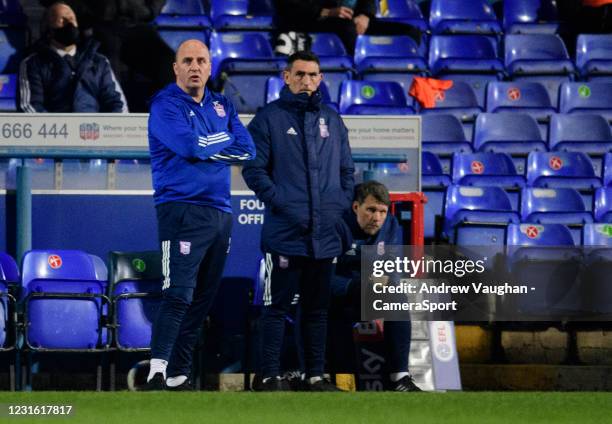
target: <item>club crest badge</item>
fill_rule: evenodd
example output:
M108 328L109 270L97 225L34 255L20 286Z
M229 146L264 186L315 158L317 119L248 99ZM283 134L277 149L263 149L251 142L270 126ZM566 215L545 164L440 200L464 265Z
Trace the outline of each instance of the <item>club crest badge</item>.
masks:
M319 123L320 134L321 138L325 138L329 137L329 133L327 123L326 125L325 120L324 118L320 118Z
M182 255L186 255L190 254L191 242L185 241L179 241L179 248L180 252Z
M213 103L213 107L217 115L222 118L226 116L226 113L224 108L222 104L221 105L218 101L214 101Z

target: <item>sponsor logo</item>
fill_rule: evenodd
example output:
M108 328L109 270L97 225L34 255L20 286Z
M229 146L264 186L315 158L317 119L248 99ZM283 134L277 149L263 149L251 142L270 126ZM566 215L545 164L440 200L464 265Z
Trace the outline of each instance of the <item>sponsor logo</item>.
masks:
M529 226L525 229L525 233L528 238L533 239L537 238L539 234L539 231L537 227L535 226Z
M507 90L507 98L512 101L516 101L520 99L521 95L520 91L519 89L515 87L512 87Z
M472 173L477 174L481 174L483 173L485 168L483 163L479 161L472 161L471 164L471 169Z
M289 267L289 260L287 257L283 256L279 256L279 266L281 269L285 269Z
M79 127L79 135L82 140L95 140L99 138L100 134L99 125L96 123L82 123Z
M195 116L195 114L193 110L190 110L189 116Z
M297 135L297 134L296 130L292 127L290 127L287 131L286 133L290 135Z
M562 168L563 166L563 161L560 157L556 156L552 156L549 160L549 166L551 169L556 171Z

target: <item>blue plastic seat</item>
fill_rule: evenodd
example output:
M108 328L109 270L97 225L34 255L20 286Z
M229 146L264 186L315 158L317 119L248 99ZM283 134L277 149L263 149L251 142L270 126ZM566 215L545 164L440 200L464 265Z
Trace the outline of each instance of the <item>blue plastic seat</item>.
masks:
M602 187L596 191L595 196L595 203L594 214L596 222L612 223L612 188L608 187Z
M266 104L276 100L280 98L280 93L285 84L283 79L279 77L269 77L266 82ZM319 88L321 92L322 98L322 102L330 106L336 110L338 110L338 106L337 103L332 102L329 93L325 84L320 84Z
M5 74L0 76L0 111L7 112L13 112L17 110L16 102L17 86L17 74Z
M0 25L4 26L13 27L25 27L27 23L27 17L23 10L19 0L3 0L0 4Z
M361 115L368 114L407 115L414 113L414 108L408 105L405 92L399 83L393 82L363 81L349 80L342 83L340 91L340 112L343 114L357 114Z
M587 79L596 78L603 75L608 77L612 75L612 34L581 34L577 37L576 58L576 65L582 77Z
M159 35L166 44L175 51L177 50L181 43L189 39L195 39L199 40L205 44L208 44L209 40L205 31L200 29L189 29L167 26L169 27L159 27L157 31Z
M161 10L161 14L174 15L206 15L206 11L203 2L200 0L167 0Z
M583 287L588 284L583 291L582 296L584 310L597 314L608 314L612 313L612 294L610 282L610 276L612 272L612 225L608 223L597 223L584 225L584 236L583 243L585 247L584 273L582 278L583 282Z
M399 22L409 24L418 28L423 32L428 31L428 25L420 9L417 1L409 0L386 0L386 9L381 9L381 2L376 2L377 8L377 18L382 21Z
M580 285L578 278L582 263L582 255L576 244L571 232L564 224L547 223L545 224L512 224L508 226L507 239L507 251L509 274L508 278L513 281L519 281L530 288L527 294L518 298L510 297L500 300L505 303L503 309L513 311L513 317L518 315L524 318L556 320L571 317L581 311Z
M469 83L462 81L453 81L453 86L445 91L441 92L440 96L435 99L435 107L431 108L421 108L422 115L429 114L451 114L457 117L464 123L473 123L477 115L483 111L478 102L476 94ZM452 79L451 75L444 79Z
M274 57L269 41L263 34L246 32L238 33L213 33L211 37L211 56L216 59L213 63L212 78L223 81L224 93L232 102L239 113L255 113L257 109L265 104L265 84L268 77L278 75L284 68L285 60Z
M584 229L584 235L583 246L599 246L612 247L612 228L609 224L601 223L594 223L592 224L585 224Z
M446 189L451 183L450 176L444 172L440 161L436 155L427 151L423 151L421 162L421 189L426 196L428 201L424 206L424 234L425 238L430 239L436 237L436 223L443 215L444 197L445 199Z
M546 144L541 134L537 123L534 118L526 114L502 112L498 113L481 113L476 120L474 135L474 150L485 152L502 152L511 154L518 172L523 175L525 168L525 158L532 151L547 151Z
M9 332L15 329L16 323L11 320L12 316L9 311L13 302L13 307L16 300L9 295L9 285L17 284L19 281L19 271L14 259L4 252L0 252L0 351L10 350L14 347L16 340L16 336L10 337Z
M542 84L535 82L516 81L514 82L496 82L488 83L487 92L487 99L486 112L510 112L527 113L539 121L544 121L549 119L551 114L556 113L556 107L552 104L546 88Z
M333 102L337 104L339 97L339 89L341 84L344 80L351 79L353 74L353 59L348 55L342 42L336 34L328 33L311 33L312 45L311 50L318 55L320 63L320 68L324 75L323 82L327 89Z
M588 190L592 191L601 186L601 181L596 175L590 158L585 154L581 152L533 152L529 154L527 164L527 181L529 186L547 188L570 187L579 190Z
M602 155L612 150L612 135L609 124L604 117L600 115L556 114L551 117L550 128L550 149L564 151L581 151L591 155Z
M499 34L502 32L496 16L492 8L486 0L465 0L459 1L437 0L432 0L431 3L429 22L432 33L437 34L449 33L462 34Z
M445 36L437 35L432 37L430 44L428 61L430 72L438 78L449 79L466 82L471 85L477 97L479 106L484 108L485 100L485 89L488 82L502 79L504 72L504 66L498 55L497 40L493 37L478 35L465 35Z
M505 33L510 34L555 34L559 28L559 18L557 6L555 0L503 0L503 24Z
M607 120L612 122L612 82L575 82L573 83L563 83L560 89L559 110L562 113L582 113L599 114L605 117Z
M114 340L118 349L126 351L133 351L148 350L150 346L152 326L160 304L163 275L161 270L162 262L160 253L156 251L148 251L144 252L111 252L109 265L110 267L109 292L112 297L114 306L113 322L116 327Z
M607 187L608 186L612 186L612 153L606 153L604 157L603 176L603 185Z
M540 224L553 223L559 223L571 226L573 236L576 246L581 244L581 234L584 224L593 222L593 217L586 207L582 197L578 191L572 188L530 188L523 189L521 196L521 221L528 223L536 223Z
M428 70L424 59L419 53L417 44L410 36L381 36L359 35L357 39L354 58L357 70L361 74L372 72L409 72L416 73Z
M106 328L101 325L104 306L106 282L98 279L96 264L89 255L81 251L65 250L46 251L42 250L34 250L26 253L23 258L22 273L22 293L26 310L26 328L25 341L29 347L35 350L74 350L93 351L107 348Z
M261 30L268 31L274 29L274 18L272 10L253 10L250 0L211 0L211 7L210 12L215 30L220 31L230 31Z
M422 116L422 141L423 149L437 154L448 155L457 152L472 152L472 146L470 142L466 137L460 121L456 116L448 114L427 114Z
M12 28L0 28L0 74L17 73L19 70L19 64L21 60L23 52L25 51L25 34L24 30Z
M460 245L482 246L487 245L503 245L507 225L511 223L519 223L518 214L512 210L511 203L505 191L499 187L473 187L453 185L447 189L445 204L444 234L454 243Z
M525 186L525 178L521 175L517 174L514 164L510 156L504 153L455 153L453 156L453 184L468 186L495 186L505 188L521 188Z

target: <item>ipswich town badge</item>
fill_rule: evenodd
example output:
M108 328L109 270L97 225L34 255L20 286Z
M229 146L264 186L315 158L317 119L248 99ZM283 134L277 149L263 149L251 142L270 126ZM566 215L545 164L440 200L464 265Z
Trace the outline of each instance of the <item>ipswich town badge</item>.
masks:
M224 108L222 104L221 105L218 101L214 101L213 103L213 107L217 115L222 118L226 116L226 113Z

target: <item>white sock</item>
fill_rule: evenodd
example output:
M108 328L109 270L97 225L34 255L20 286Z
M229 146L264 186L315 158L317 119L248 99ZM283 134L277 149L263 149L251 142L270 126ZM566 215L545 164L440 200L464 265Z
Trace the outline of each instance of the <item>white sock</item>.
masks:
M323 378L320 376L309 377L309 384L315 384L317 382L322 380Z
M172 387L176 387L182 384L187 380L187 376L183 375L179 375L181 376L171 377L167 378L166 381L167 386Z
M152 358L150 361L150 369L147 381L148 382L153 378L156 373L162 373L165 380L166 376L166 369L168 362L168 361L160 359Z
M396 373L391 373L390 376L390 380L395 383L396 382L405 377L410 375L409 372L398 372Z

